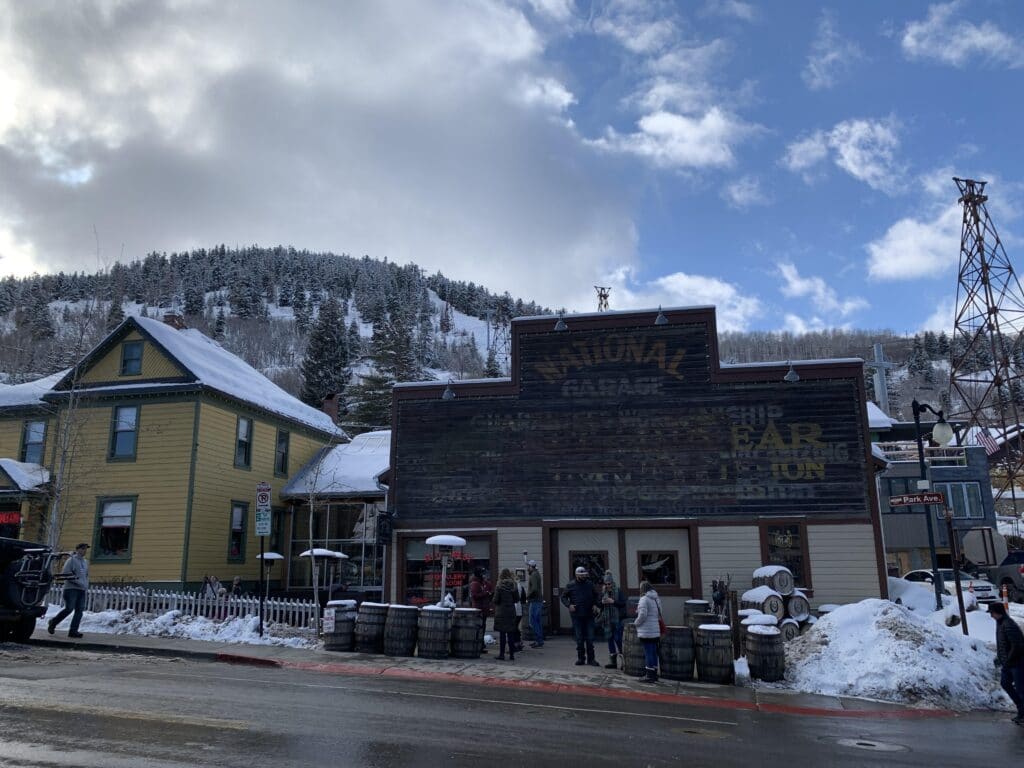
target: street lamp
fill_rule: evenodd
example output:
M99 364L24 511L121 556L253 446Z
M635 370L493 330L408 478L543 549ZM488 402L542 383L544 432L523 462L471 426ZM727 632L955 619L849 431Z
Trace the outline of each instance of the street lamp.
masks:
M912 403L919 460L920 472L919 490L928 490L929 486L926 467L921 427L920 415L925 412L930 412L938 417L938 421L933 425L931 434L932 440L942 446L947 445L954 436L953 429L946 421L942 410L936 410L929 405L920 403L915 399ZM925 505L926 523L937 612L942 610L942 585L938 565L931 510Z

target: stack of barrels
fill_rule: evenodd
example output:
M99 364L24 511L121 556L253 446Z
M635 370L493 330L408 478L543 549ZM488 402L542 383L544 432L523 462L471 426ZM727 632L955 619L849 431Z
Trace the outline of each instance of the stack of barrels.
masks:
M324 622L324 648L329 651L350 652L354 647L354 632L357 615L355 600L337 600L328 602L325 609Z
M368 653L410 657L417 654L421 658L444 659L451 657L465 659L480 658L483 643L480 610L468 608L453 609L437 606L418 607L405 605L363 602L356 611L355 600L329 602L325 614L324 650Z
M759 568L753 572L752 589L744 593L741 598L742 608L756 609L765 614L775 616L778 622L778 627L783 638L788 641L797 636L812 618L810 602L804 593L795 587L795 582L791 571L783 566L773 565Z

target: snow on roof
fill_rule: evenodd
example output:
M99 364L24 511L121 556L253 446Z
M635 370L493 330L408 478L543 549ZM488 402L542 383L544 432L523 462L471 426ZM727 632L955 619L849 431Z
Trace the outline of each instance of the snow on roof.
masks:
M195 329L176 329L160 320L138 317L133 320L184 366L204 385L229 396L335 436L343 434L328 415L303 403L276 385L255 369L211 339Z
M48 392L67 374L69 370L65 370L31 382L14 385L0 385L0 407L30 406L43 404L42 396Z
M34 490L49 482L50 476L49 471L44 467L38 464L21 462L4 457L0 462L0 466L21 491L29 491Z
M867 401L867 410L870 429L883 430L891 428L897 421L886 414L873 402Z
M876 443L871 443L872 456L886 464L888 464L889 460L884 450Z
M391 430L381 430L357 435L351 442L321 451L286 485L282 492L283 496L306 496L312 493L320 495L365 495L382 493L376 478L390 466Z

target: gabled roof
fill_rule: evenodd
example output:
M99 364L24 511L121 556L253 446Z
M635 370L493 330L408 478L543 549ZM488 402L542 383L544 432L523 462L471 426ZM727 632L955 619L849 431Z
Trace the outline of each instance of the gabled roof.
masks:
M311 494L330 497L351 496L384 495L378 479L389 467L391 434L390 429L359 434L349 443L321 450L285 487L281 492L282 497L307 497Z
M344 437L344 432L336 426L327 414L303 403L276 385L255 369L208 337L194 329L177 329L161 321L150 318L128 317L116 328L73 369L66 374L54 389L69 389L73 380L116 345L122 338L133 330L137 330L186 372L182 382L194 383L232 399L336 437ZM102 390L117 390L138 387L139 381L123 385L103 384Z
M0 462L0 469L10 480L17 490L24 492L38 491L50 481L49 471L41 465L16 461L8 458L2 458Z
M886 414L872 401L867 401L867 409L869 424L869 428L873 430L889 430L897 421Z

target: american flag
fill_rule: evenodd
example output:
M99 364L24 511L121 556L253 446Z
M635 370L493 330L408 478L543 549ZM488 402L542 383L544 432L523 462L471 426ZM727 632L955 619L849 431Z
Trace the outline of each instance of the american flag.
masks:
M985 429L978 429L975 434L975 444L979 445L985 448L987 455L990 456L999 451L1000 447L994 439L989 434Z

